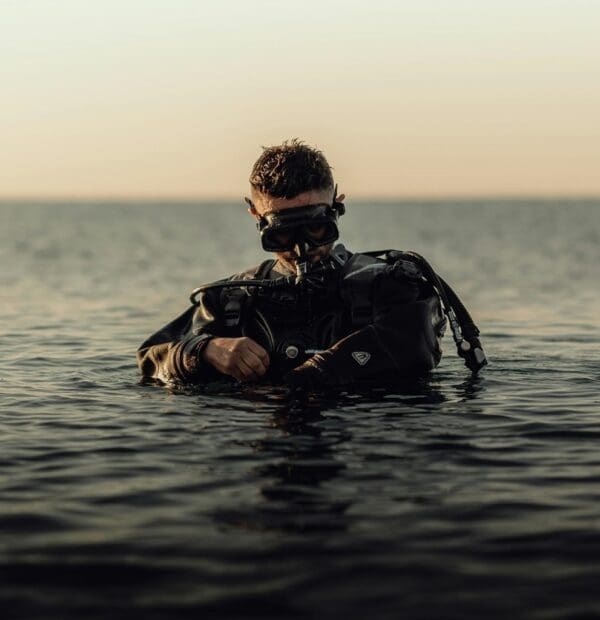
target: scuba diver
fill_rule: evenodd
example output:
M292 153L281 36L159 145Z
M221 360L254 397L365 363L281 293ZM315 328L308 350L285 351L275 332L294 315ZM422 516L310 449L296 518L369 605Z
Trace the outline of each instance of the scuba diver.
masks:
M476 325L454 291L418 253L391 250L352 253L339 243L339 219L345 212L344 195L338 195L330 166L321 152L296 140L263 149L250 174L251 198L246 198L250 215L255 218L263 249L276 257L238 275L199 287L191 294L191 307L144 342L136 354L143 377L163 382L206 383L229 377L241 382L258 381L283 382L293 389L308 390L359 383L388 383L407 377L424 375L437 366L442 356L441 339L449 323L458 353L474 375L487 363Z

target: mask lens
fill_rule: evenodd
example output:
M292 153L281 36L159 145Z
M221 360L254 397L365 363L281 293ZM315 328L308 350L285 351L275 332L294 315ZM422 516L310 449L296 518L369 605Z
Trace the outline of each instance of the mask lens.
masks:
M306 226L306 232L308 236L312 239L317 241L321 239L325 236L326 230L326 226L323 224L314 224Z
M328 244L338 239L339 234L335 220L327 211L328 205L313 205L306 208L293 209L267 215L261 228L261 238L263 249L270 252L282 252L292 250L297 243L304 241L313 248Z
M295 243L294 239L295 239L294 231L290 230L264 229L261 235L262 244L264 251L273 252L287 251L293 249Z
M337 226L332 220L308 225L304 229L304 236L309 244L315 247L328 244L337 240L339 235Z
M294 235L289 231L285 232L274 232L272 235L272 242L279 247L287 247L292 244L294 239Z

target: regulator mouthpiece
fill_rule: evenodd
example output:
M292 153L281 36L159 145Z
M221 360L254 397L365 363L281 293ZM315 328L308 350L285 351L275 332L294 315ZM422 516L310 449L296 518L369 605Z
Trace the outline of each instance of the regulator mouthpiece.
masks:
M303 283L309 271L310 263L307 253L308 245L304 242L299 242L295 245L294 249L297 255L296 264L296 277L295 284L298 285Z

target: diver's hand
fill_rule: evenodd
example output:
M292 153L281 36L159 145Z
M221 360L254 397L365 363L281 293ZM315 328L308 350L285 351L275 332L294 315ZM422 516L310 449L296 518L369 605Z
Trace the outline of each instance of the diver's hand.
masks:
M284 382L289 388L291 394L297 394L302 392L315 391L322 387L328 383L328 377L323 368L310 358L303 364L287 373L283 378Z
M265 349L253 340L247 337L229 338L215 337L210 340L202 353L202 358L223 374L229 375L242 382L257 380L266 373L270 362L269 356Z

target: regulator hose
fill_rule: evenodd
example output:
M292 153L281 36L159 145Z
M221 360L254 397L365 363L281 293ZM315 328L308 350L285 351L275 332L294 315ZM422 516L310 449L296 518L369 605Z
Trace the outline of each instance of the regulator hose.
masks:
M222 280L217 281L203 285L193 290L190 296L190 300L193 305L198 306L200 302L197 299L198 295L209 290L219 289L248 287L277 289L286 286L293 286L295 282L296 276L287 277L283 276L272 280L262 279L244 279Z

